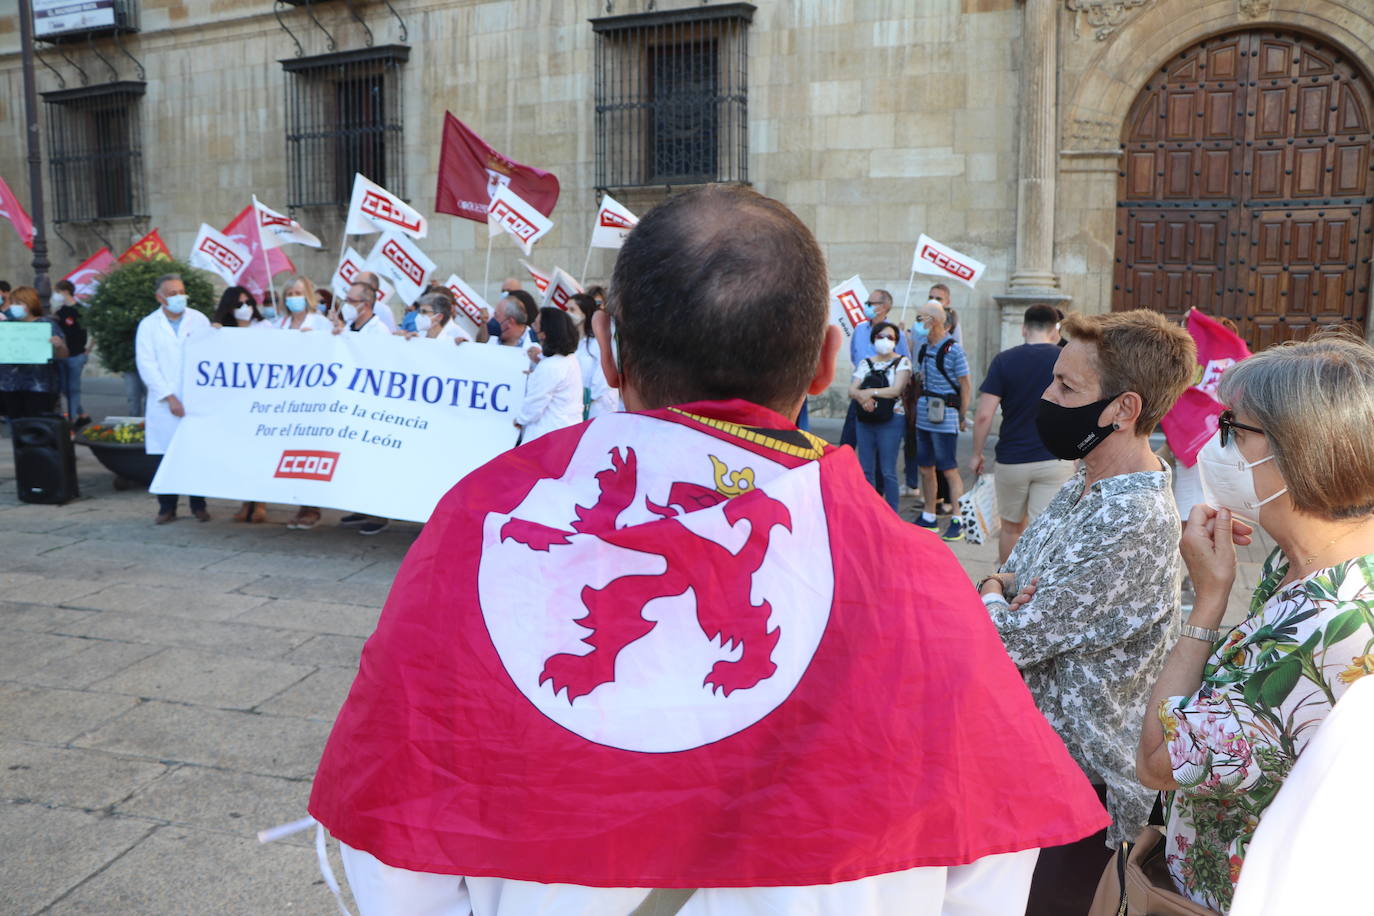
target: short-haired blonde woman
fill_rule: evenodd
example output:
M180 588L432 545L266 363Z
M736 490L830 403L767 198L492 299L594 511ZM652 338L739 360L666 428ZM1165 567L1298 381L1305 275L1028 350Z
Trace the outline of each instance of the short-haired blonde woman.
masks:
M1197 591L1189 628L1174 647L1152 693L1138 748L1139 777L1147 787L1171 790L1164 857L1178 890L1199 903L1227 912L1252 834L1304 748L1349 685L1374 672L1374 349L1352 336L1332 335L1270 348L1232 367L1223 378L1217 394L1228 409L1221 415L1219 431L1198 455L1207 504L1193 507L1180 547ZM1250 530L1237 517L1258 523L1278 546L1266 562L1246 620L1223 634L1218 631L1237 570L1233 534ZM1360 842L1367 811L1351 810L1351 842Z
M285 287L283 299L284 308L281 314L266 326L277 329L308 331L332 331L332 326L327 318L318 311L319 300L314 284L306 276L297 276Z
M1085 317L1072 316L1062 324L1071 341L1058 356L1052 382L1043 394L1036 426L1046 448L1059 459L1081 459L1083 464L1021 538L1000 572L979 584L991 616L1038 705L1104 799L1113 822L1107 831L1074 844L1041 851L1027 914L1087 913L1100 873L1118 844L1135 838L1147 821L1155 794L1136 782L1134 732L1179 626L1179 522L1167 468L1151 451L1149 435L1192 380L1197 361L1192 336L1154 311L1140 310Z

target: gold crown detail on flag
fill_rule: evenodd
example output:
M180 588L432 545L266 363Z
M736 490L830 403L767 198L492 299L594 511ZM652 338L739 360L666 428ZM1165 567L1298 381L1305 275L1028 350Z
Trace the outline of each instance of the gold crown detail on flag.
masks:
M731 471L726 464L712 454L710 458L712 463L715 481L715 488L717 492L727 497L734 497L754 489L755 485L755 471L751 468L747 468L737 471Z

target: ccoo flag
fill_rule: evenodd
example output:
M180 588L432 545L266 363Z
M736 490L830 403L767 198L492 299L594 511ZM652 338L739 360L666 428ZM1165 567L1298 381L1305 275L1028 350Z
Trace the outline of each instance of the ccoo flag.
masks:
M436 264L410 239L401 233L392 231L383 234L376 243L365 264L364 269L390 281L403 302L412 303L418 299L436 268Z
M508 187L546 217L551 214L557 202L560 189L558 179L552 173L518 163L499 153L450 113L446 112L438 173L435 210L479 222L485 221L493 196L499 187Z
M358 274L369 269L364 258L352 246L347 248L331 281L331 289L341 303L347 296L349 284L353 283ZM382 303L387 301L395 291L387 278L378 275L377 303Z
M582 320L581 312L575 308L571 302L571 296L583 292L581 285L569 274L561 268L555 266L552 282L548 285L540 307L553 306L567 312L573 312L577 320Z
M453 295L458 309L471 324L471 330L474 335L480 327L485 326L491 314L491 309L485 300L463 280L455 274L451 274L443 284Z
M248 266L251 255L250 250L207 224L202 224L192 247L189 263L193 266L216 273L229 285L236 285L240 277Z
M864 310L864 303L868 297L868 292L859 275L855 275L830 290L831 300L830 322L839 326L847 338L852 336L857 325L867 320Z
M1245 341L1218 321L1195 309L1190 309L1186 318L1187 329L1196 342L1198 366L1194 384L1186 390L1160 422L1171 452L1188 467L1195 465L1197 453L1218 430L1218 419L1224 407L1215 397L1217 386L1223 373L1231 366L1252 355Z
M356 174L345 229L345 235L363 235L394 230L398 230L415 239L424 238L427 233L427 222L419 212L396 196L360 174Z
M638 218L622 205L613 199L609 194L604 194L598 211L592 235L591 247L602 248L619 249L630 232L638 222Z
M489 236L494 236L502 231L509 233L516 241L525 255L530 256L534 243L547 233L555 224L508 187L503 186L495 190L487 216Z
M973 289L986 270L985 264L959 252L922 234L919 238L913 260L912 272L951 278Z
M262 235L262 243L265 248L272 249L277 248L284 244L300 244L316 248L322 247L319 238L304 229L299 222L264 205L254 195L252 199L254 208L257 214L259 229Z
M535 283L538 292L542 295L547 289L552 279L551 275L535 267L521 259L520 264L524 267Z

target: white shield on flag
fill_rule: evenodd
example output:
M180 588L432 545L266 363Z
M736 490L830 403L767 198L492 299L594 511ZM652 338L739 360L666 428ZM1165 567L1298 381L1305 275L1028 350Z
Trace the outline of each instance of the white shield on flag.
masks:
M555 267L552 281L545 292L541 307L554 306L566 312L572 312L574 308L570 300L571 295L583 292L583 289L573 277L561 268Z
M414 242L399 232L387 232L381 236L368 257L365 268L390 281L403 302L412 303L422 294L427 283L437 265L422 252Z
M300 244L316 248L322 247L319 238L304 229L299 222L260 203L254 194L252 198L260 234L262 247L266 249L277 248L284 244Z
M859 275L855 275L830 290L831 300L831 310L830 317L831 323L837 324L847 337L851 338L857 325L867 319L863 304L868 298L868 292Z
M537 289L540 294L545 293L551 281L551 275L529 264L522 259L519 263L524 267L535 283Z
M248 266L251 254L248 249L207 224L202 224L193 245L189 261L192 266L211 271L217 274L229 285L234 285Z
M623 245L625 239L638 221L634 214L607 194L603 196L592 234L591 247L618 249Z
M451 274L443 285L453 294L459 314L454 317L465 317L470 323L474 332L487 322L483 312L489 317L492 313L488 303L460 278L455 274Z
M488 177L488 189L489 203L500 189L509 186L511 180L510 176L490 168L486 169Z
M913 259L912 272L951 278L973 289L986 270L985 264L936 241L923 234L919 238Z
M415 239L424 238L427 233L427 222L422 215L395 195L359 174L355 174L355 178L345 230L346 235L362 235L393 230L399 231Z
M504 231L509 233L516 241L525 255L529 257L534 243L548 233L554 223L512 191L509 187L503 186L493 195L488 214L489 237Z
M331 288L337 298L341 300L347 297L348 288L359 273L369 269L366 265L365 259L352 247L347 247L331 282ZM386 279L379 276L379 288L377 292L377 304L386 302L395 291Z

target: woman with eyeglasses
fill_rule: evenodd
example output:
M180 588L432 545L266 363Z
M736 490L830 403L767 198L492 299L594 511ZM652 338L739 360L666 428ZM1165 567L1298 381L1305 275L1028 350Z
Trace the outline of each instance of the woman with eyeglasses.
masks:
M1217 395L1228 408L1220 417L1218 431L1197 456L1206 504L1193 507L1179 547L1196 589L1196 602L1183 637L1174 645L1150 698L1137 753L1139 779L1150 788L1169 790L1164 860L1180 894L1226 913L1254 831L1306 745L1349 685L1374 672L1374 379L1374 349L1350 335L1335 333L1273 347L1231 367L1223 377ZM1258 524L1278 545L1266 561L1246 619L1227 631L1219 629L1237 571L1235 543L1248 543L1249 522Z
M213 327L245 328L258 326L263 322L264 316L259 310L253 295L243 286L230 286L223 292L211 319Z

